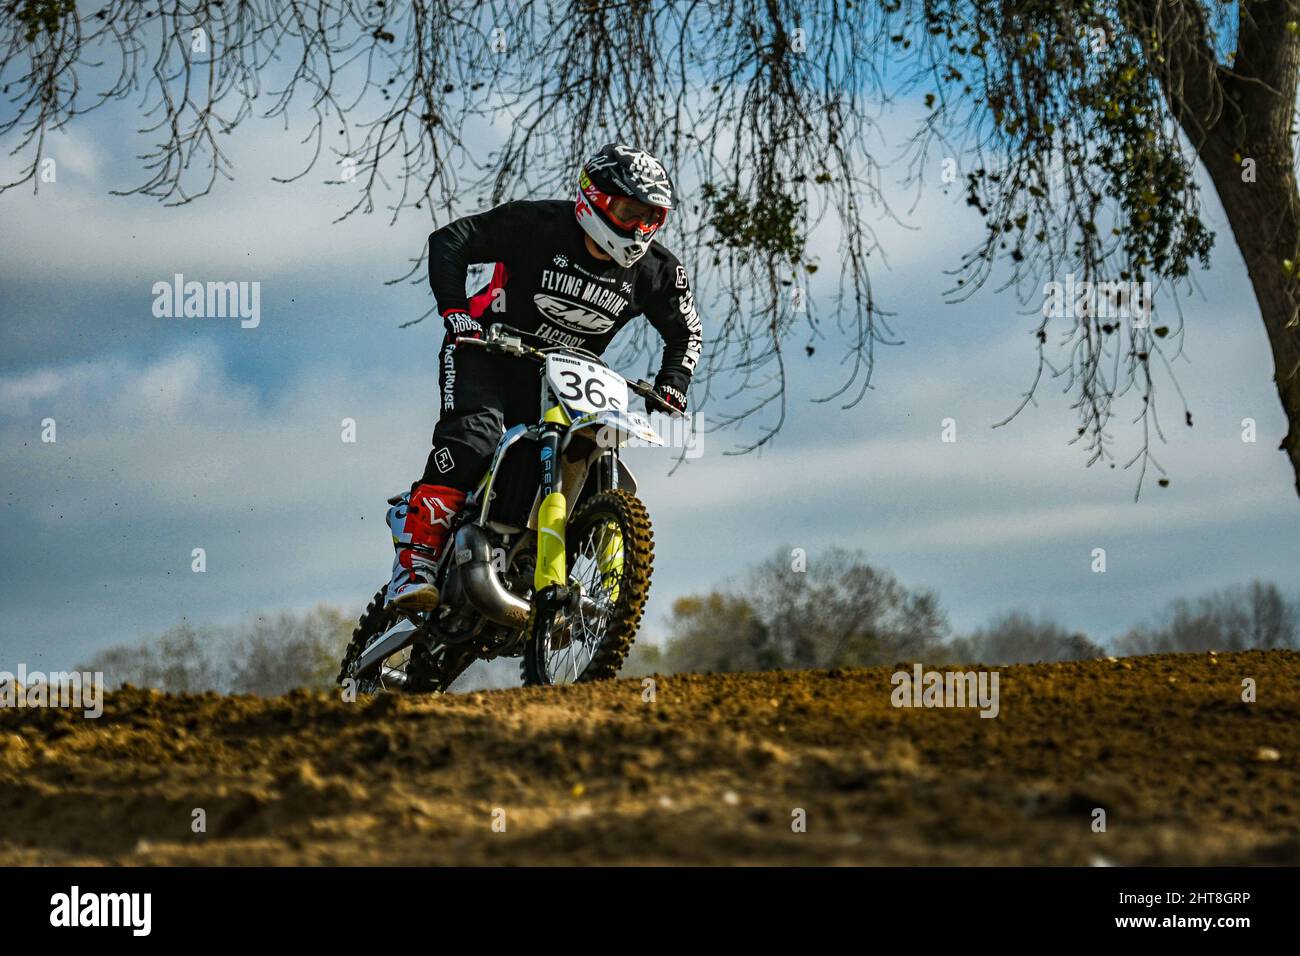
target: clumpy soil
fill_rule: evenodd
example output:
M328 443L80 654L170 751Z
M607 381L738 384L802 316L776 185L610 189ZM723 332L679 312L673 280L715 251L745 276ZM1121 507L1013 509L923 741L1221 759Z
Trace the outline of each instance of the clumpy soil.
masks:
M562 688L505 690L436 697L367 696L348 704L334 695L300 692L277 698L171 695L129 688L109 694L99 720L62 710L0 709L0 864L1065 864L1300 864L1300 652L1258 651L999 667L1000 713L985 720L973 709L910 709L891 706L891 668L656 677L652 702L641 678ZM1255 681L1257 702L1242 702L1244 678ZM1105 832L1094 830L1098 807L1105 811Z

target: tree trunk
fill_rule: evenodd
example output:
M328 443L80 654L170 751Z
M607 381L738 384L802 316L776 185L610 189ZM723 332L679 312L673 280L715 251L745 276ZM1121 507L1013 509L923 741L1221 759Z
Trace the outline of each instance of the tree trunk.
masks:
M1269 151L1286 162L1284 166L1246 152L1250 147L1242 147L1242 158L1256 158L1258 175L1255 182L1242 182L1242 167L1222 135L1216 135L1201 149L1201 156L1225 210L1238 247L1245 262L1273 354L1275 383L1289 427L1279 447L1289 456L1300 495L1300 315L1296 296L1300 265L1294 266L1290 275L1284 268L1284 261L1296 262L1300 241L1300 202L1291 168L1289 140Z
M1291 128L1300 73L1300 39L1287 26L1298 17L1296 0L1238 0L1239 25L1236 55L1230 68L1216 63L1203 6L1174 0L1138 0L1123 8L1130 22L1160 40L1158 62L1169 64L1161 79L1173 114L1195 148L1217 190L1248 272L1273 353L1274 379L1289 427L1279 446L1289 457L1300 495L1300 199L1295 178ZM1254 176L1247 176L1242 161L1254 160Z

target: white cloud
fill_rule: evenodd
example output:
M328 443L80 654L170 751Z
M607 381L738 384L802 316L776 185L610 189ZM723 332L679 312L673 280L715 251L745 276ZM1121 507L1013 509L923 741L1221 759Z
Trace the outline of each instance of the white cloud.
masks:
M298 138L271 123L248 123L224 148L236 171L234 184L219 177L212 193L187 205L169 207L145 196L111 196L110 191L131 188L148 178L135 154L140 144L123 138L106 145L93 144L84 128L54 139L50 152L61 166L57 183L42 184L38 194L21 189L4 195L5 229L0 235L0 274L69 281L69 263L75 263L75 280L169 280L175 271L202 279L265 279L290 273L348 272L378 280L393 278L404 271L404 259L418 256L430 229L428 214L408 210L396 228L390 227L386 194L380 186L374 213L333 222L357 201L357 184L325 185L340 175L326 155L307 178L284 185L271 179L296 172L309 156L298 147Z
M92 482L96 491L155 514L200 506L206 515L233 514L245 509L253 493L260 508L306 507L300 474L327 462L343 467L362 460L377 464L396 454L403 431L424 432L433 408L420 409L379 388L367 389L340 368L325 366L296 370L287 388L272 402L263 401L254 387L233 380L215 348L199 346L147 363L110 359L0 379L0 396L39 392L39 405L30 395L3 426L6 441L17 443L34 428L33 414L53 416L59 423L58 446L68 451L71 463L33 451L11 462L10 474L33 496L57 477L51 469ZM358 420L359 443L342 443L340 422L347 416ZM313 491L315 497L342 493L335 482ZM65 512L80 515L76 498L66 502ZM419 441L411 438L408 456L419 456Z
M250 609L308 606L323 598L363 603L386 578L391 555L384 518L386 496L407 485L423 466L434 406L405 397L384 377L353 374L341 366L320 365L295 371L274 400L235 380L217 350L198 347L144 363L109 358L0 379L0 396L25 395L24 402L8 402L0 431L6 449L0 557L10 639L38 648L81 647L161 629L184 614L200 620L235 617ZM396 381L415 380L423 373L414 358L390 369ZM199 546L208 549L209 573L190 574L190 551ZM57 443L40 442L40 418L48 415L58 422ZM358 442L342 442L341 420L356 419ZM71 602L67 580L81 582Z
M61 376L52 370L44 369L10 377L0 378L0 416L14 416L29 415L42 400L47 400L58 393L63 383Z
M101 148L80 127L70 126L57 131L50 135L47 144L47 155L55 159L61 172L66 171L71 172L77 179L94 180L101 176L104 160Z

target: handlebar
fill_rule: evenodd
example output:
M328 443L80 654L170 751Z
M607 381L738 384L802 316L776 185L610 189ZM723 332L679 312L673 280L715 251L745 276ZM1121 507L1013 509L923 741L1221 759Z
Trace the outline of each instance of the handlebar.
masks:
M456 346L471 346L514 357L530 359L536 361L544 361L545 355L539 350L526 345L518 337L495 333L499 326L493 325L490 330L487 338L459 336L453 340Z
M665 401L655 392L652 384L640 379L635 382L628 382L630 388L642 397L650 400L662 411L673 417L686 418L686 414Z
M489 327L485 338L457 336L453 342L458 346L464 345L482 348L490 352L541 362L546 360L546 350L532 347L524 342L525 337L547 342L534 334L515 329L502 323L495 323ZM652 384L641 380L634 381L625 379L629 388L664 412L676 417L686 417L683 413L665 401L655 392ZM552 345L550 349L582 352L584 356L607 366L598 356L581 349Z

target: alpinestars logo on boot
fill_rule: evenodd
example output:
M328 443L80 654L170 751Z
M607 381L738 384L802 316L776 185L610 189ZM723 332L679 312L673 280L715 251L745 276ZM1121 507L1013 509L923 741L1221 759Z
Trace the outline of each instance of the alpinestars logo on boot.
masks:
M449 528L451 520L457 512L447 507L439 498L426 496L422 500L429 514L429 524Z

